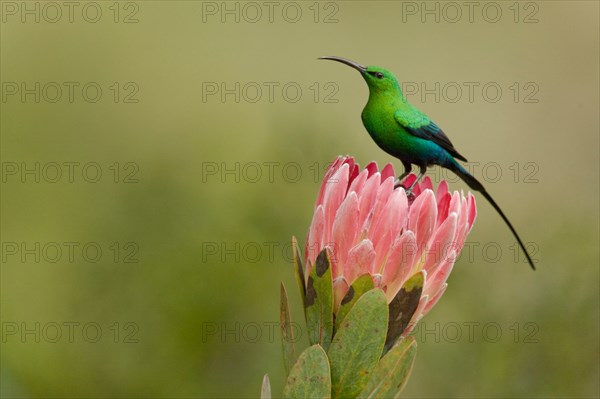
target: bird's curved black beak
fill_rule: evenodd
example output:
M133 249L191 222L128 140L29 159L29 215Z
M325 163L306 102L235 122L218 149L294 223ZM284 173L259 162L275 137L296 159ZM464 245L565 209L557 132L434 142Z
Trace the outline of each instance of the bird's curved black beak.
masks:
M324 57L319 57L319 59L330 60L336 61L342 63L351 67L357 70L362 73L366 73L366 67L363 66L355 62L341 57L333 56L322 56Z

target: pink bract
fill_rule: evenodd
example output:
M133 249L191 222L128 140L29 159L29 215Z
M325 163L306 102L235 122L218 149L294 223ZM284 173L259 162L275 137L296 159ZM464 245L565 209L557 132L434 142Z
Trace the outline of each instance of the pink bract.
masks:
M322 249L328 248L330 252L334 289L334 306L336 310L349 287L360 275L370 274L376 287L384 290L389 303L408 279L416 273L423 273L425 280L419 305L411 321L412 326L435 305L447 287L447 279L473 225L476 215L475 199L470 192L466 197L457 191L450 193L446 182L442 181L434 192L431 180L427 177L413 188L413 196L407 197L403 188L394 189L394 181L397 176L392 165L388 163L380 172L374 161L361 170L352 157L338 157L327 170L316 201L312 222L308 234L304 253L306 269L304 276L308 276L317 256ZM416 177L411 174L403 183L409 186Z

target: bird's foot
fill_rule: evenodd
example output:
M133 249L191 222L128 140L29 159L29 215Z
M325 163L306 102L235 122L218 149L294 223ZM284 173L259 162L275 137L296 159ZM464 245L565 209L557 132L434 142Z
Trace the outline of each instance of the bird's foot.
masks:
M397 180L394 185L394 189L400 188L404 189L407 198L414 197L414 195L412 191L412 186L408 188L403 185L399 180Z
M405 185L403 185L401 180L400 179L396 179L394 183L394 189L396 189L400 187L404 188L406 191L406 187L403 186Z

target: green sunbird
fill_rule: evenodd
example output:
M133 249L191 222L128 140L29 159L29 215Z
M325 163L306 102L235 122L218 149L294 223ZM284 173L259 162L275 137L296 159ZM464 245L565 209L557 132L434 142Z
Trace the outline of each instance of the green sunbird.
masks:
M361 114L363 125L377 145L387 153L399 159L405 168L404 173L398 177L395 188L401 186L401 182L410 172L413 164L420 168L419 175L410 187L404 188L410 193L415 184L422 178L429 166L438 165L454 172L472 189L482 194L500 215L510 229L524 253L530 266L535 270L531 257L516 231L501 209L479 181L455 160L468 161L455 148L444 132L426 115L413 106L404 98L402 90L395 76L386 69L375 66L366 67L348 59L332 56L320 57L320 58L339 62L358 70L369 87L369 99Z

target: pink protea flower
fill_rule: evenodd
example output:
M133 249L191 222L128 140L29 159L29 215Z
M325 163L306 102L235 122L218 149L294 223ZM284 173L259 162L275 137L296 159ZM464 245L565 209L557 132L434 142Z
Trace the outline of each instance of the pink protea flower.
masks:
M387 164L380 172L373 161L361 171L352 157L338 157L327 170L318 195L305 249L306 276L308 276L320 251L326 248L330 251L334 296L334 311L336 311L350 286L360 275L369 274L375 286L383 289L389 304L406 281L417 273L422 273L424 283L419 303L405 334L437 303L447 287L446 281L473 225L476 215L475 199L470 192L466 197L457 191L450 193L446 182L442 181L434 192L431 181L428 177L414 187L412 195L408 198L403 188L394 189L395 174L392 164ZM416 177L410 174L404 184L411 184Z

